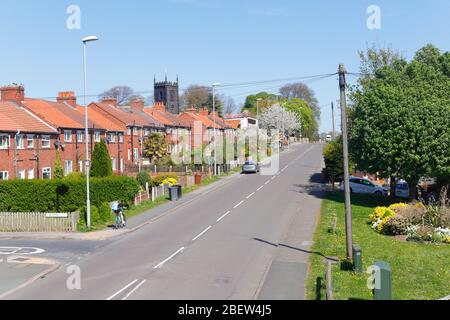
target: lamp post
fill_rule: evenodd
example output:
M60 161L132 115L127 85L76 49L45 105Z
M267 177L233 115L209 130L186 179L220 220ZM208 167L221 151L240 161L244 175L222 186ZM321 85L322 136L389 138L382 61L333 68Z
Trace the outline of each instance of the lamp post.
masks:
M88 108L86 100L87 88L87 42L93 42L99 40L97 36L89 36L82 39L83 45L83 51L84 57L83 61L84 69L84 94L85 116L85 153L86 151L85 160L86 188L86 211L87 227L90 228L91 226L90 197L90 178L89 174L90 169L89 152L89 139L88 116Z
M213 130L213 134L214 144L213 143L214 149L214 174L216 177L217 173L217 165L216 152L217 154L216 145L216 118L215 99L215 88L221 85L220 83L214 83L213 85L212 83L213 107L213 126L214 126Z

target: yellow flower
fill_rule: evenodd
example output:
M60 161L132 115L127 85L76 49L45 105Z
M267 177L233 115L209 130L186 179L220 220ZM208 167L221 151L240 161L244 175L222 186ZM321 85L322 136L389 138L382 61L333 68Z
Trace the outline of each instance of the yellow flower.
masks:
M408 205L404 203L396 203L398 204L393 204L388 208L394 211L396 211L396 209L401 208L409 206Z

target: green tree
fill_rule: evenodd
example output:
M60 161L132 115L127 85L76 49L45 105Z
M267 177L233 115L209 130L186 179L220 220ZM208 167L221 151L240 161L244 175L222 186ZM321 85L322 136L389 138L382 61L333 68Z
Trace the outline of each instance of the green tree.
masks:
M101 142L95 145L92 157L91 172L90 172L92 177L106 177L112 175L112 162L106 143L102 138Z
M165 136L159 133L151 133L144 141L143 149L144 157L148 158L152 163L154 163L163 158L168 154L168 148Z
M360 169L373 173L379 173L385 177L391 177L392 182L399 178L405 179L414 191L420 177L428 175L444 175L449 172L450 156L450 67L450 56L448 52L442 53L432 45L428 45L417 52L411 63L395 55L392 59L380 59L389 62L378 65L376 61L368 64L376 66L373 71L360 79L357 86L352 89L350 96L351 101L350 124L350 150L353 158ZM372 60L377 59L373 52L365 58ZM363 61L362 71L367 69L368 61Z
M342 142L342 135L336 139L328 143L325 147L323 153L325 163L325 167L323 170L324 179L332 184L333 192L335 189L335 183L343 181L344 177L343 149ZM352 168L352 164L350 164L350 169Z
M64 172L59 152L58 150L56 153L54 167L54 178L57 179L62 179L64 176Z
M260 93L253 95L247 96L245 103L242 109L242 112L247 111L256 116L257 112L257 100L260 99L262 100L259 102L260 114L263 109L264 109L271 106L276 103L278 98L275 94L271 94L266 92L260 92Z
M299 99L295 98L291 100L283 100L282 105L284 107L288 110L294 112L300 120L302 127L301 131L303 137L309 138L311 140L317 140L318 124L314 112L311 108L306 101Z

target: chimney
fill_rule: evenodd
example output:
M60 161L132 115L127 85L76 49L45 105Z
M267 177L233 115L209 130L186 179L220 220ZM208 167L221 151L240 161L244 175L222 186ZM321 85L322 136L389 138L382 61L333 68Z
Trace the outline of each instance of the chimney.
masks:
M200 110L199 113L200 115L207 116L209 115L209 110L206 108L204 108Z
M132 110L137 111L143 111L143 110L145 106L145 101L141 99L136 99L132 101L131 100L130 106Z
M153 107L154 109L159 111L166 112L166 108L164 104L165 103L160 102L156 102Z
M192 106L188 108L184 111L192 113L196 113L199 111L194 107Z
M1 88L0 87L1 95L1 100L4 101L10 101L21 102L25 100L24 87L20 85L13 85L9 86L5 86Z
M112 97L107 97L103 98L101 102L107 104L115 106L117 106L117 99Z
M74 107L76 107L77 103L77 99L74 92L72 91L67 91L65 92L60 92L58 93L57 102L62 103L66 103L71 106Z

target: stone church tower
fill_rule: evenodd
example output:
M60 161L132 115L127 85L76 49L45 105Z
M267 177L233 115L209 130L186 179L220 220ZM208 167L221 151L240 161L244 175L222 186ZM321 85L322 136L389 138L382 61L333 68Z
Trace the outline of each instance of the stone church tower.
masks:
M162 103L166 106L166 110L174 114L179 114L180 112L179 89L179 85L178 76L176 82L171 82L167 80L167 74L164 82L158 82L154 78L154 103Z

